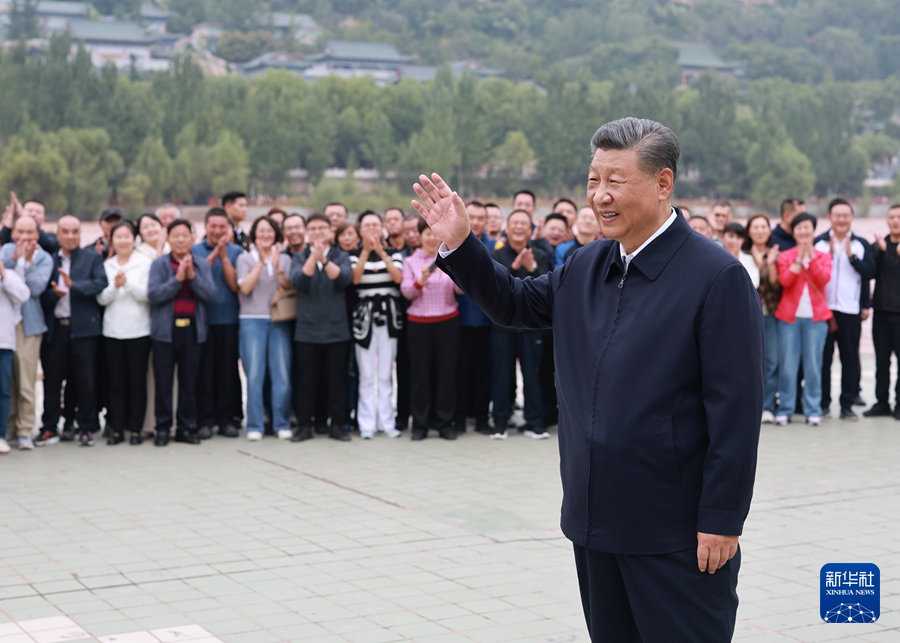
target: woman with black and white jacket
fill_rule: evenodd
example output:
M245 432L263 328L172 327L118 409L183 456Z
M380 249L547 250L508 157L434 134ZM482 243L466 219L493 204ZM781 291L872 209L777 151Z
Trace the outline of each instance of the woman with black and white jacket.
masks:
M107 420L110 427L108 445L114 445L123 442L125 430L131 431L130 444L135 445L142 443L141 433L147 404L147 373L150 348L150 306L148 296L149 273L152 260L143 253L135 251L135 231L132 223L122 220L113 225L110 237L115 254L103 263L109 285L97 297L98 303L106 307L102 332L109 374L109 400Z

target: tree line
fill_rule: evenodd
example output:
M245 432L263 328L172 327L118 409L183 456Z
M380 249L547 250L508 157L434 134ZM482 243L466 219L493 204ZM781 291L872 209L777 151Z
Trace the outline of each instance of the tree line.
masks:
M30 55L23 43L0 55L0 194L16 193L43 200L52 212L93 216L111 194L133 209L171 199L198 204L229 189L249 189L272 195L289 189L288 171L300 167L307 171L315 194L335 189L321 178L328 167L374 168L382 179L399 187L391 193L404 202L410 181L423 169L452 176L462 193L504 196L523 186L547 195L582 194L591 135L601 123L623 116L647 117L667 124L680 136L683 159L676 196L747 198L770 210L786 195L860 194L868 168L900 150L900 82L897 78L852 82L797 83L786 79L736 80L705 74L687 88L670 89L623 80L599 80L585 67L573 78L557 75L541 85L496 78L479 81L469 75L454 79L447 68L426 84L407 80L380 88L369 78L325 78L309 83L288 73L272 71L258 78L204 76L189 55L175 60L171 73L120 76L114 68L94 69L84 49L69 59L69 37L61 35L40 55Z

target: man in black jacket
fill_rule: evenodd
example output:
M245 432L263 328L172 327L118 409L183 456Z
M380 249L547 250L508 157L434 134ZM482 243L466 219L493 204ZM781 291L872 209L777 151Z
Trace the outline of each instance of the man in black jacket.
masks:
M892 415L900 421L900 377L897 381L895 395L895 408L893 412L890 403L891 354L896 354L900 359L900 202L889 209L887 221L889 228L889 235L885 238L880 236L876 237L875 261L876 265L875 287L872 305L874 312L872 333L876 360L876 404L862 414L867 417L886 416Z
M299 254L293 256L290 274L291 284L298 292L298 311L294 340L294 357L299 374L295 395L295 410L299 426L291 440L297 442L312 438L313 417L316 412L316 385L321 379L325 379L327 390L327 411L331 421L329 438L348 442L351 436L342 428L347 416L347 383L350 345L350 332L345 295L345 291L353 282L349 256L338 247L329 243L332 235L330 221L322 214L312 214L308 222L309 246ZM315 417L316 426L325 426L326 417Z
M680 151L674 132L654 121L627 118L604 125L593 136L587 195L607 239L587 245L557 270L537 278L519 279L491 260L482 243L470 235L464 203L438 175L421 176L414 205L444 243L438 264L497 324L512 328L553 328L560 409L559 434L563 488L562 531L573 542L584 610L592 642L622 643L648 641L721 643L732 639L737 607L738 541L749 509L755 475L763 392L764 346L762 311L748 273L730 254L693 231L671 202Z
M79 427L79 442L81 446L94 446L93 434L99 429L96 398L96 356L102 330L102 312L96 298L108 285L102 257L91 249L80 248L80 221L71 215L59 219L57 235L61 249L54 257L54 266L49 286L42 296L42 305L48 329L41 348L41 356L44 369L44 405L42 434L48 431L55 432L61 412L60 394L63 381L70 377L77 382L76 395L78 410L76 416Z
M545 426L540 374L543 345L543 332L539 330L512 329L500 327L495 324L491 332L492 414L494 422L491 439L507 439L506 427L512 413L512 406L510 381L513 376L517 358L521 365L524 389L524 413L526 424L521 428L527 436L537 439L550 438ZM507 223L507 242L492 252L491 257L506 268L512 276L520 278L541 276L551 270L551 257L529 241L532 221L531 215L524 210L516 210L510 214Z

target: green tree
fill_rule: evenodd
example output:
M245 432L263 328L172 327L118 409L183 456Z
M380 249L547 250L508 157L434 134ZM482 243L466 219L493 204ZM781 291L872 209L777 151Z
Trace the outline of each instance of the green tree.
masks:
M885 160L897 155L900 150L900 141L883 133L873 134L869 133L861 137L858 142L867 155L871 164L876 164L885 162Z
M534 161L534 154L524 133L520 131L508 132L503 143L495 149L492 162L497 166L507 175L511 177L519 177L524 166Z
M362 149L366 157L370 160L382 179L386 171L392 168L397 152L397 148L394 138L391 123L383 111L377 109L367 114L363 126L363 138Z
M248 179L250 172L248 165L248 154L243 141L238 135L228 130L223 130L220 135L215 145L210 148L208 153L210 177L210 184L213 194L218 195L235 190L245 191L248 186Z
M140 198L155 204L162 203L171 192L173 188L174 174L174 164L165 147L160 137L147 137L142 144L133 167L139 175L148 176L149 184Z
M811 193L815 183L815 177L810 160L796 147L782 126L777 126L761 134L759 141L752 144L747 152L747 163L748 173L752 187L751 196L755 204L771 212L776 212L779 204L786 195L798 195L802 197Z
M279 46L270 31L257 30L252 32L230 31L223 32L216 45L216 53L222 58L231 62L240 63L252 60L265 53L278 49Z
M46 135L46 145L56 149L65 160L69 170L69 177L65 191L69 211L77 216L95 216L111 193L111 181L122 171L122 159L116 152L110 149L110 137L104 130L96 128L75 130L68 128L63 128L57 132Z
M401 167L408 172L410 176L425 173L429 175L434 172L438 173L443 177L451 177L461 161L461 155L457 146L451 108L448 104L432 105L426 117L428 125L420 132L413 134L401 155Z
M43 141L30 150L25 139L19 136L13 136L4 150L0 162L0 191L5 194L12 190L24 198L40 199L46 206L49 212L58 213L64 212L68 204L65 193L69 178L68 166L61 154L52 146Z
M334 162L337 129L333 112L330 108L325 97L320 92L312 91L303 102L300 152L303 165L309 173L310 182L314 184L318 183L324 173Z
M136 216L140 214L146 201L146 196L152 185L152 180L147 175L140 173L130 173L120 185L118 189L118 193L122 198L127 213L132 216Z

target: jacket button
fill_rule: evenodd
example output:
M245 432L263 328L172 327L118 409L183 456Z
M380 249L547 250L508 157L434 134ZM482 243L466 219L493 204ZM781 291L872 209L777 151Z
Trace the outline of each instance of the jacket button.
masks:
M444 264L443 269L447 272L451 272L452 270L450 265L448 264Z

